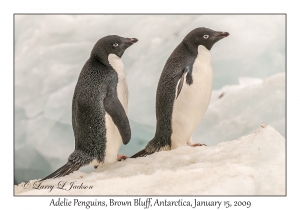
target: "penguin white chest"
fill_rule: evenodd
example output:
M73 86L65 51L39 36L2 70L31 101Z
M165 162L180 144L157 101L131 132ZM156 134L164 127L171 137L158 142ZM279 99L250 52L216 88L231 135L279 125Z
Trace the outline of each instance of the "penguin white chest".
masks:
M118 78L117 91L118 97L126 112L127 115L128 99L128 89L125 72L124 67L124 65L122 61L118 56L114 54L110 54L108 57L108 59L110 64L117 73L118 74Z
M107 139L106 146L104 163L114 162L117 160L117 156L119 149L122 144L122 140L121 136L117 127L112 120L112 119L106 112L105 116L106 126L106 141ZM110 64L117 73L118 76L117 91L118 98L120 101L125 110L125 111L127 115L128 99L128 88L125 75L124 66L123 62L122 62L121 58L120 58L114 54L111 54L108 56L108 60Z
M197 126L201 120L206 111L210 101L212 89L213 75L211 63L211 56L210 51L203 46L201 44L198 48L198 54L193 65L192 73L193 83L190 85L186 83L186 74L184 77L184 82L181 91L179 95L176 100L177 90L179 83L177 83L175 96L172 116L172 133L171 137L172 145L172 149L176 148L180 146L186 145L187 141L191 138L194 131Z

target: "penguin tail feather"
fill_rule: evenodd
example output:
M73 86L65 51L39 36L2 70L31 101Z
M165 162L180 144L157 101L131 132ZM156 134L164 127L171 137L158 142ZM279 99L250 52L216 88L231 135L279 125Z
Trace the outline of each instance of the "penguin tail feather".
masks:
M148 155L150 154L146 152L146 149L144 149L134 155L129 158L132 158L143 157Z
M74 163L70 161L68 162L64 165L51 174L44 178L39 181L45 181L43 180L49 179L58 178L69 174L73 172L78 170L81 166L81 164L74 164Z

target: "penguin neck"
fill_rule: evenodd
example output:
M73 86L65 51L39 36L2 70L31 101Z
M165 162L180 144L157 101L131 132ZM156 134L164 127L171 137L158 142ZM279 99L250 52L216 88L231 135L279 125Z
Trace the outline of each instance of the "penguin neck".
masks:
M110 65L108 59L108 57L105 53L101 54L96 53L92 53L91 55L91 59L107 67L111 66Z
M205 59L211 61L211 54L210 50L208 50L205 46L201 45L199 45L197 50L198 52L198 57L204 58Z
M109 54L108 57L108 61L109 63L112 67L118 74L118 76L125 76L124 65L121 59L121 58L114 54Z
M196 56L197 56L198 52L197 46L193 44L191 44L191 43L187 41L183 41L182 44L182 45L191 55Z

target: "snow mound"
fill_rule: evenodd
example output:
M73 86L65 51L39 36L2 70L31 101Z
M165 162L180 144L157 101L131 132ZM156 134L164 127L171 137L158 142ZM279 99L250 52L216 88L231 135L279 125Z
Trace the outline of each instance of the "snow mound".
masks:
M170 151L164 151L156 153L146 157L134 159L128 159L124 161L105 165L91 173L86 173L77 171L65 177L43 181L40 185L34 184L35 180L30 181L26 186L22 183L15 187L15 195L22 195L137 195L285 195L285 140L273 127L262 124L259 130L251 134L235 140L220 143L216 146L206 147L194 147L186 146ZM45 186L53 186L53 189L48 188L44 190ZM71 189L71 182L76 182ZM64 190L57 187L63 185ZM87 189L77 189L86 186ZM33 189L32 185L39 189ZM78 188L74 189L75 184Z

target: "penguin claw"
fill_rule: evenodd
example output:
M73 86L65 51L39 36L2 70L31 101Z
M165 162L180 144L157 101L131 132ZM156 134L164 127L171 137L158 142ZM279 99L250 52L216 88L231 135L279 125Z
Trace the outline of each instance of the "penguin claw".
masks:
M189 146L195 147L198 146L208 146L205 144L196 143Z
M119 161L125 160L129 157L122 155L118 154L117 157L118 162Z

